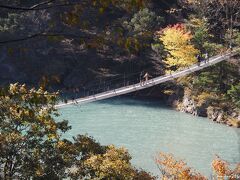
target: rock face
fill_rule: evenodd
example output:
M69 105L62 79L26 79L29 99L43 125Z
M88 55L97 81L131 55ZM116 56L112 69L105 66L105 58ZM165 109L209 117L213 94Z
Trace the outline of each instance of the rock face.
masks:
M184 96L183 101L179 105L178 107L181 112L189 113L194 115L198 115L198 112L196 106L194 102L190 97L186 96Z
M218 107L211 106L206 102L200 105L199 107L197 104L191 96L189 92L185 91L182 97L177 93L176 93L168 97L167 103L178 110L182 112L188 113L197 116L206 117L215 122L225 124L229 126L240 127L240 110L238 109L231 109L223 110L222 108Z
M210 107L207 108L207 117L210 119L219 123L224 123L223 117L224 113L222 109L221 111L221 108L215 108L210 106Z

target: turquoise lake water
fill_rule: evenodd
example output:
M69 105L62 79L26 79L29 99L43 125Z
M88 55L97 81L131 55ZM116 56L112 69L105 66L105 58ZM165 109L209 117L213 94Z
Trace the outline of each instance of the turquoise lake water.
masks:
M183 159L192 167L207 176L210 176L211 166L211 162L216 153L222 158L232 163L240 162L240 129L232 128L222 125L214 123L207 119L193 116L173 110L157 101L149 100L139 100L122 97L87 104L80 106L69 106L59 110L61 114L60 119L67 119L72 128L64 137L69 138L78 134L87 134L93 137L103 145L113 144L119 147L122 146L128 149L132 157L132 164L139 168L152 172L155 175L160 174L154 161L154 158L159 151L172 153L178 158Z

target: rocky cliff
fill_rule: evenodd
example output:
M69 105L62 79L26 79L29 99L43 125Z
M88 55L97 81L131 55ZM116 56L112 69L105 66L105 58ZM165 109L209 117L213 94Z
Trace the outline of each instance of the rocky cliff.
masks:
M185 89L183 97L180 95L176 93L168 97L168 104L172 106L178 110L182 112L188 113L193 115L196 116L206 117L215 122L225 124L229 126L240 127L240 111L238 108L222 107L214 105L212 105L208 102L207 101L201 104L195 100L191 94L188 89Z

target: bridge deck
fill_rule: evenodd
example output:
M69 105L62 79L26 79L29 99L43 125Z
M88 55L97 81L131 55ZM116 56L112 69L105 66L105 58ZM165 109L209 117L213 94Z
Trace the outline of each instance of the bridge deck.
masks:
M129 93L147 88L166 82L174 79L175 78L181 77L200 70L213 65L230 58L231 57L237 54L237 53L238 52L234 51L231 53L227 53L223 55L215 56L210 58L208 62L203 62L199 64L195 64L188 68L182 70L178 72L173 72L175 73L165 75L148 80L147 82L143 84L139 83L115 89L89 96L73 100L66 103L61 103L56 105L55 107L58 108L73 104L82 104L92 102L109 98Z

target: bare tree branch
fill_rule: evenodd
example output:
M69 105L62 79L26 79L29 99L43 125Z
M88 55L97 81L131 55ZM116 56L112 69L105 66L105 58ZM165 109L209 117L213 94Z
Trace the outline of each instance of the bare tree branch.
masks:
M38 33L38 34L31 35L23 38L15 39L12 40L0 41L0 44L6 44L16 42L23 41L34 38L42 35L40 34L42 33Z
M80 4L78 3L72 3L56 4L43 7L38 7L43 5L46 4L47 4L56 0L50 0L48 1L34 5L31 7L20 7L16 6L2 5L0 3L0 9L5 9L17 11L30 11L43 10L50 9L58 7L64 7L73 6L77 4Z
M33 9L39 7L37 6L41 6L55 1L56 0L47 0L49 1L45 1L38 4L36 4L29 8Z
M32 39L39 37L53 37L62 36L66 36L74 38L89 38L87 39L91 38L88 36L93 35L95 34L87 34L85 33L81 35L79 33L78 35L74 34L60 33L55 33L51 32L47 33L45 32L43 33L38 33L24 37L23 38L8 40L4 41L0 41L0 45L3 45L11 43L24 41Z

